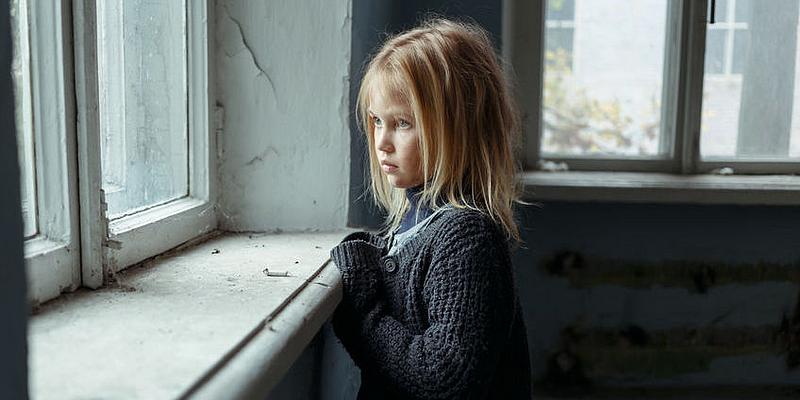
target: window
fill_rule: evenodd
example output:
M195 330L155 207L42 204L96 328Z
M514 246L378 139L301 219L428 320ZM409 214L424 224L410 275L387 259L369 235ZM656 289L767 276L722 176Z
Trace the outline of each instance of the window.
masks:
M575 0L557 0L548 2L546 20L546 58L549 68L571 71L572 65L574 48L575 14Z
M84 65L88 72L83 84L94 88L92 79L96 79L97 94L87 91L84 106L77 108L91 115L90 106L97 103L96 132L87 131L87 143L95 143L100 150L100 160L88 168L101 171L89 179L100 179L103 194L101 203L93 203L96 208L90 215L99 215L107 230L94 233L106 244L102 256L103 274L111 274L167 250L215 228L216 220L210 187L213 168L210 136L207 64L208 60L207 3L195 1L173 1L165 2L112 0L97 3L96 13L90 16L97 19L96 32L84 32L87 43L95 43L97 64ZM100 263L94 262L93 275L100 276Z
M25 253L30 296L35 300L56 297L61 291L75 288L80 284L77 195L75 184L76 172L74 163L69 155L75 152L74 122L66 111L70 106L65 58L62 45L65 41L61 20L55 17L61 13L60 2L47 2L14 0L10 2L12 21L13 55L12 77L15 94L15 115L17 122L17 141L20 154L23 217L25 224Z
M716 2L715 23L708 25L705 56L706 76L740 74L744 71L742 60L746 58L749 45L749 30L748 23L750 19L751 9L750 0L720 0Z
M561 19L557 28L552 28L549 20L545 34L547 63L544 67L544 91L542 155L546 157L566 157L594 155L605 156L661 157L669 150L660 139L661 104L667 12L667 1L649 2L647 10L640 1L625 7L618 1L609 0L581 1L549 0L547 4L547 15L572 21L568 26ZM572 52L573 45L582 49L579 54ZM581 12L576 22L575 11Z
M528 169L595 171L663 172L687 175L721 172L737 174L800 174L800 54L798 44L799 0L764 1L742 0L693 1L687 0L549 0L536 5L514 0L506 17L512 42L505 48L521 84L521 104L527 115L525 163ZM715 22L708 21L712 2L715 6ZM538 24L544 27L539 34L529 26ZM540 52L538 57L524 56L524 52ZM527 94L539 92L540 98Z
M800 56L798 44L798 8L800 1L783 1L769 2L746 0L717 1L719 21L709 26L706 41L706 53L701 134L701 159L717 163L728 161L750 161L750 167L745 164L741 168L761 168L756 163L800 162L800 66L797 61Z
M98 29L98 61L101 147L103 176L103 188L108 206L108 216L111 220L188 196L188 107L185 3L180 1L156 2L115 0L97 3Z
M43 302L80 285L97 287L112 280L114 273L216 228L216 221L211 176L214 176L209 124L208 34L207 1L114 1L36 2L28 0L12 0L11 8L14 49L13 71L26 239L26 258L32 302ZM70 3L75 9L61 8Z

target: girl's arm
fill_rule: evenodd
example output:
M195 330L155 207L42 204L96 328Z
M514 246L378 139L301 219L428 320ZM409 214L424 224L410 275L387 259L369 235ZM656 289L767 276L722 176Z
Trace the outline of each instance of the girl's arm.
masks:
M424 289L429 327L422 334L414 335L402 324L391 316L380 297L369 310L362 314L359 335L362 341L359 345L363 364L376 368L400 390L412 397L437 398L458 398L481 397L487 392L504 345L508 339L514 312L514 298L510 259L505 239L488 220L479 217L460 224L456 220L442 235L437 235L434 253Z
M361 316L365 314L374 306L380 293L381 281L379 268L380 258L385 252L385 243L379 238L366 232L357 232L348 236L331 251L331 257L342 274L343 294L343 299L333 315L332 323L335 333L355 362L363 370L372 369L364 349L360 335Z

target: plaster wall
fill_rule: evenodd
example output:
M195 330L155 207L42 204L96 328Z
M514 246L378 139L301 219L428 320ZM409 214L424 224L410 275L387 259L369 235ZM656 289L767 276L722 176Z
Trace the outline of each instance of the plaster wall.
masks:
M351 5L349 0L312 0L299 2L219 0L215 8L216 27L216 74L220 204L218 212L221 229L236 231L273 231L324 230L341 228L346 222L349 187L349 105L348 101L351 23Z

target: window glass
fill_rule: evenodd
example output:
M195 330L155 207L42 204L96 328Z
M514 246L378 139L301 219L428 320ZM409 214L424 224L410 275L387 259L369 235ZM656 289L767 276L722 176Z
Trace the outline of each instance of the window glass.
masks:
M584 1L548 0L545 39L544 98L542 152L543 156L661 156L670 150L662 144L660 128L667 11L668 0L598 0ZM563 30L569 25L568 33Z
M705 69L708 74L722 74L725 70L725 56L726 32L722 30L710 30L707 32L705 56Z
M115 218L186 196L188 192L188 103L186 1L109 0L97 3L98 21L98 47L101 144L103 183L110 218Z
M729 7L729 0L717 0L715 5L716 7L714 11L714 18L717 23L722 22L729 22L729 13L728 15Z
M796 161L800 154L800 77L798 73L798 11L800 0L749 1L743 0L729 0L718 3L717 14L727 15L726 21L736 21L732 23L717 23L710 25L707 35L701 133L701 155L703 159Z
M547 4L546 17L547 20L574 20L575 8L575 0L549 0Z

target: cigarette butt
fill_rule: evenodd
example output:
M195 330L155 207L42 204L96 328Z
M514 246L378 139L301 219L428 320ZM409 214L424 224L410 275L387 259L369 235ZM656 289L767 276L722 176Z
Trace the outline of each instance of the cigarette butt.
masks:
M268 276L273 277L288 277L290 272L286 271L271 271L270 272L268 268L266 268L262 271Z

